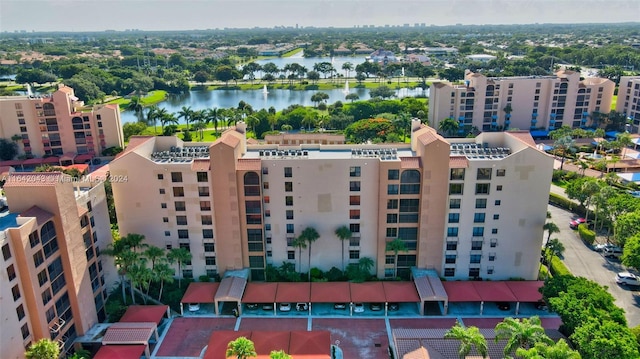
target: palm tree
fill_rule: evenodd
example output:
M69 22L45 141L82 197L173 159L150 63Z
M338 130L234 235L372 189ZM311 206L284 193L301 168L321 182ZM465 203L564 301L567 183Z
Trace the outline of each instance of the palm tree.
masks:
M474 326L464 328L458 320L455 325L445 333L444 338L449 339L455 339L460 341L460 345L458 353L461 358L465 358L470 353L473 348L484 358L488 357L488 346L485 338L478 328Z
M44 338L39 340L28 348L25 353L25 357L28 359L57 359L60 355L60 347L58 343L51 340L47 338Z
M542 343L550 345L554 342L547 336L538 316L534 316L530 318L516 319L508 317L496 325L495 330L495 341L503 340L507 340L504 350L504 355L508 356L514 353L517 348L529 349L537 343Z
M397 276L397 268L398 252L403 251L403 252L407 251L407 249L404 243L400 238L397 238L393 240L386 243L386 251L393 251L394 253L394 278L398 277Z
M574 139L569 135L566 135L555 140L554 144L553 146L555 150L559 149L562 150L562 154L560 170L562 170L567 152L571 152L575 143ZM550 132L553 134L555 131Z
M186 126L186 130L188 133L189 129L189 123L192 119L194 112L191 108L190 106L182 106L181 110L177 112L179 113L178 114L177 119L183 118L185 120Z
M139 287L141 293L148 292L149 284L153 277L152 270L147 267L146 262L146 258L140 257L138 261L133 265L129 268L129 274L131 281L131 287L134 288ZM132 301L135 305L134 291L132 289ZM144 304L148 303L147 302L147 295L143 296Z
M146 116L146 121L145 121L147 125L148 126L152 124L154 125L154 132L158 132L156 127L157 123L158 116L157 118L158 110L159 109L157 105L153 105L148 108Z
M258 356L257 355L253 342L245 337L240 337L235 340L228 343L226 354L227 357L234 357L238 359L246 359Z
M515 351L517 356L524 359L580 359L582 358L579 352L571 348L564 339L560 339L559 341L551 345L549 345L542 343L536 343L533 348L527 349L519 348Z
M350 228L345 225L343 225L335 230L335 233L338 238L341 242L342 258L342 271L344 272L345 268L344 261L344 245L345 241L351 238L352 234Z
M409 113L405 112L401 112L395 117L394 121L396 125L396 129L397 128L399 127L402 133L402 140L405 141L406 137L406 131L411 125L411 116Z
M446 118L439 123L438 130L444 135L448 137L453 136L459 129L459 122L452 118Z
M543 230L547 231L548 233L547 242L549 241L552 235L552 234L559 233L560 231L559 227L553 222L548 222L543 225Z
M358 266L361 272L366 274L367 275L367 279L370 277L371 273L371 269L374 267L375 263L370 257L363 257L358 260Z
M218 113L218 109L216 108L206 109L206 121L204 121L208 124L210 122L213 124L215 132L217 133L218 129L219 118Z
M555 256L560 257L563 253L565 249L564 245L556 238L549 240L545 246L545 254L547 263L551 260L549 259Z
M272 350L269 356L270 359L292 359L292 356L284 352L284 350L280 350L278 351Z
M626 149L633 144L629 133L628 132L624 132L624 133L619 134L616 139L616 141L620 144L622 151L621 156L624 160Z
M177 125L178 124L178 120L173 113L164 113L159 119L161 123L161 129L164 134L164 129L166 125L171 124Z
M114 257L114 262L118 270L118 275L119 273L122 292L122 297L123 303L126 303L126 296L125 292L126 286L126 280L129 269L138 259L139 255L133 251L125 238L120 238L117 232L112 233L114 239L112 244L110 244L101 252L107 255Z
M158 301L161 301L163 291L164 283L172 283L174 280L175 270L169 267L169 265L165 263L158 263L158 264L153 272L155 276L155 280L160 282L160 286L158 298Z
M298 271L301 272L301 250L307 247L307 243L305 239L301 237L297 237L293 240L292 245L294 248L298 248L298 255L299 267Z
M178 267L178 276L179 288L181 288L182 271L181 268L183 264L187 263L191 260L192 256L188 250L184 248L172 248L167 256L170 263L177 263Z
M162 248L155 246L150 245L152 246L148 246L144 252L145 257L149 260L150 260L152 265L151 270L155 269L155 265L157 260L164 257L165 255L165 250Z
M130 100L129 104L127 105L127 109L133 111L137 116L139 121L141 118L141 114L144 107L139 97L135 96L133 96Z
M316 229L312 227L306 227L302 232L300 236L300 237L308 243L308 264L309 268L308 275L308 281L311 281L311 262L310 264L311 256L311 251L312 243L313 243L320 237Z
M346 77L349 78L350 73L354 68L353 64L350 62L345 62L342 66L342 71L343 69L346 73Z

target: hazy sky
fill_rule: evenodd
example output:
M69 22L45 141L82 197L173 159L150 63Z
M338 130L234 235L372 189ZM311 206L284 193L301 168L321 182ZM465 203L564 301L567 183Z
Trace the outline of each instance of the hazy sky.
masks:
M640 0L405 0L0 0L0 31L26 30L31 31L90 31L135 29L148 30L175 30L255 27L289 26L350 27L357 25L395 25L421 23L439 25L460 24L503 24L617 22L640 21Z

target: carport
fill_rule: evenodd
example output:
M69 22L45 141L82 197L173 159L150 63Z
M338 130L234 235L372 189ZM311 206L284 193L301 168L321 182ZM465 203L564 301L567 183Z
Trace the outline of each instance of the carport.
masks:
M236 308L239 316L241 313L241 305L240 305L247 282L248 281L244 278L234 276L230 276L222 279L214 297L215 303L215 311L218 316L220 312L220 302L232 302L236 303Z
M484 302L517 302L517 299L504 281L488 281L484 282L477 281L473 282L469 282L476 290L480 297L481 301L480 314L482 315L484 307Z
M124 314L118 322L127 322L131 323L136 322L152 322L157 324L155 325L160 325L161 322L165 315L165 313L168 319L170 317L169 306L167 305L131 305Z
M156 343L158 340L158 335L156 323L147 322L137 323L123 323L119 322L111 325L106 331L102 339L102 345L125 345L129 344L134 345L145 345L144 349L145 357L149 358L150 356L148 345L151 337L155 337Z
M271 303L274 307L274 316L276 313L276 295L278 287L278 283L259 283L249 282L246 286L243 297L241 302L244 304L252 303L261 304Z
M95 359L139 359L145 352L146 346L140 344L138 345L103 345L93 357Z
M474 282L464 282L460 281L450 282L444 281L442 284L445 290L446 294L448 298L448 302L445 308L445 316L448 311L448 303L465 302L482 302L482 298L473 285ZM482 305L481 303L480 313L482 313Z
M350 303L351 299L350 284L347 282L311 282L311 292L310 299L311 303ZM308 308L311 314L311 304Z
M311 283L307 282L294 282L290 283L280 282L277 289L275 301L278 303L310 303L310 299Z
M180 305L181 315L184 315L183 308L183 303L199 303L214 304L215 302L214 298L219 287L221 283L213 282L192 282L187 289L181 300Z
M418 298L417 299L420 303L420 314L425 316L425 307L428 302L436 302L440 308L440 301L443 305L444 314L446 314L448 307L448 301L449 301L447 293L441 281L438 277L426 276L414 278L414 283L406 282L412 285L414 294L417 291ZM394 282L389 282L390 284Z
M536 303L542 301L543 297L539 290L545 283L542 281L507 281L506 284L516 298L517 301L515 314L518 315L519 311L520 303L522 302L526 303L527 302Z
M386 303L386 298L382 282L365 282L363 283L349 283L350 286L351 300L352 303ZM351 307L351 315L353 309Z

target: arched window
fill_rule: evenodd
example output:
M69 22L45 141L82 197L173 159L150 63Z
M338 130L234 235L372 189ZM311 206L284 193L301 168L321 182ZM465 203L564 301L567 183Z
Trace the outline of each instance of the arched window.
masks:
M43 225L40 231L40 235L44 253L46 258L47 258L57 251L59 247L58 246L57 237L55 227L53 222L49 221Z
M81 117L77 117L77 116L72 118L72 126L74 130L82 130L84 129L83 125L83 121Z
M406 170L401 173L401 177L400 179L401 183L400 190L400 194L420 194L420 182L421 178L420 176L420 172L416 170Z
M255 172L247 172L244 176L244 188L245 196L260 196L260 180L259 175Z
M45 116L55 116L55 106L51 103L44 103L43 106L43 111Z

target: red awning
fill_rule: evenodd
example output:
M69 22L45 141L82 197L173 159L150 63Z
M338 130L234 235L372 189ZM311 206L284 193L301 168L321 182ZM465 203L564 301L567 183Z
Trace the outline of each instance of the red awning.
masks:
M275 303L277 289L278 287L278 283L257 283L251 282L247 284L241 303Z
M90 160L95 156L91 154L81 154L76 156L75 155L74 162L77 163L83 163L89 160Z
M129 306L127 310L120 320L120 322L153 322L159 325L162 319L167 313L168 305L133 305Z
M355 303L363 302L370 303L384 303L386 300L386 298L382 282L367 282L363 283L350 283L351 300Z
M471 282L483 301L486 302L515 302L518 300L511 291L505 282L501 281L496 282L492 281L475 281Z
M406 302L420 302L420 298L413 282L394 282L386 281L382 282L385 295L386 299L386 302L393 302L397 303Z
M542 300L542 295L538 290L544 285L544 281L508 281L505 282L511 291L516 297L518 302L537 302Z
M297 302L310 302L310 283L306 282L294 282L292 283L279 283L276 295L276 302L280 303Z
M448 302L481 302L482 300L480 295L477 291L473 285L473 282L466 281L462 281L450 282L444 281L446 282L442 282L448 297Z
M60 160L58 157L47 157L42 159L42 163L49 164L59 164Z
M145 350L146 346L144 345L103 345L93 357L95 359L139 359L143 354Z
M24 162L21 160L9 160L7 161L2 161L0 162L0 166L11 166L13 167L21 165Z
M272 331L268 332L264 331L255 331L251 333L251 340L254 344L256 353L264 355L268 358L269 353L274 350L283 350L288 353L290 342L290 331Z
M251 338L251 331L214 331L211 336L209 340L208 345L203 359L227 359L226 352L227 347L229 342L233 341L240 337Z
M38 165L43 163L43 158L33 158L22 161L21 165ZM54 158L56 159L56 163L59 162L57 158L58 157L48 157L50 158Z
M311 294L310 301L313 303L347 303L351 302L350 287L348 282L311 282Z
M291 331L289 350L288 354L291 354L295 359L297 355L317 355L326 354L328 359L330 354L331 340L329 331L313 331L309 332L305 331Z
M157 341L157 327L155 323L146 322L130 323L117 322L111 325L106 331L102 339L102 345L117 344L147 344L152 336L156 336Z
M180 303L214 303L214 298L220 284L216 282L194 282L189 285Z

